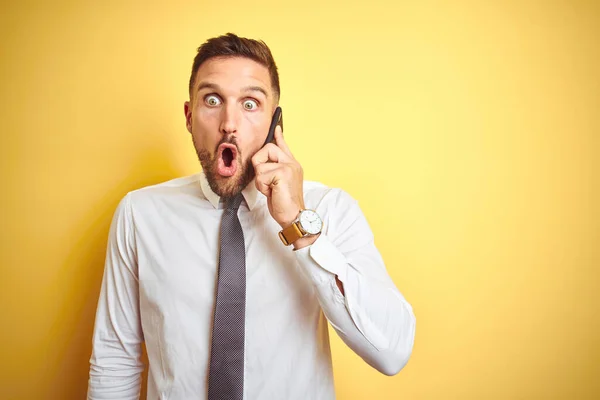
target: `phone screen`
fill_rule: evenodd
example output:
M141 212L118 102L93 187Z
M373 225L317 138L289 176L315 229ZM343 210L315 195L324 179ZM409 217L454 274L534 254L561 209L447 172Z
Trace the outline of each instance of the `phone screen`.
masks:
M282 115L282 111L281 107L277 107L273 115L269 131L267 137L263 146L271 142L274 142L274 134L276 126L279 125L283 128Z

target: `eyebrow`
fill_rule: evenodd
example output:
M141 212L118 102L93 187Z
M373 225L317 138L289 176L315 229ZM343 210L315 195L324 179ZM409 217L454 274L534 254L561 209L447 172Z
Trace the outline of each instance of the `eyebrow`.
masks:
M269 96L266 90L263 88L259 86L248 86L243 88L242 87L242 92L259 92L263 94L264 96L268 98ZM217 84L209 82L201 82L198 87L197 92L198 92L204 89L220 90L220 88Z

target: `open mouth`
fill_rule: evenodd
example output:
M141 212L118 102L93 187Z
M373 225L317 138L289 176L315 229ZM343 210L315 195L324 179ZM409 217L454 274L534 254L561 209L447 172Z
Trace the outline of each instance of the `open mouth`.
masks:
M235 175L237 168L237 149L234 144L224 143L219 146L218 151L219 156L217 164L217 170L218 174L224 177L229 177Z
M222 155L223 161L226 167L230 167L232 163L234 157L233 152L231 148L225 148L222 153Z

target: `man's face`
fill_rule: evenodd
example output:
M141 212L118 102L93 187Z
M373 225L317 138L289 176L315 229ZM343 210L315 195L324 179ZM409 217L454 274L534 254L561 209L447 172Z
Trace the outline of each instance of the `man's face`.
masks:
M220 57L207 60L198 69L190 102L185 103L186 126L192 137L196 152L211 188L218 195L225 198L234 196L247 186L255 176L251 158L262 146L266 138L274 110L277 105L274 96L268 69L255 61L240 57Z

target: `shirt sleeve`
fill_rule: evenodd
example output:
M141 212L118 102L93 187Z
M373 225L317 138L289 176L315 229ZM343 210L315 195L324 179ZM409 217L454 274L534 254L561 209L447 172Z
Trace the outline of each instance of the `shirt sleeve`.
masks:
M90 367L87 398L91 400L110 399L138 399L140 394L141 374L144 368L141 358L141 345L143 338L139 314L137 264L130 195L126 195L120 202L113 217L109 233L104 272L93 334L93 346Z
M385 375L395 375L405 366L412 352L414 340L416 320L411 306L395 286L374 243L374 236L357 202L341 189L331 189L325 196L316 210L324 219L324 226L321 234L313 244L295 251L298 266L313 286L324 313L336 332L347 345L370 365ZM343 296L336 284L335 275L343 284L344 294Z

